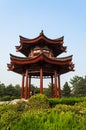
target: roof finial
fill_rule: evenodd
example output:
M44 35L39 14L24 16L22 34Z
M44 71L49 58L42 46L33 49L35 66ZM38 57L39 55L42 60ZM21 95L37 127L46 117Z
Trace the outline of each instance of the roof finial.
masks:
M43 35L44 34L43 31L42 29L40 35Z

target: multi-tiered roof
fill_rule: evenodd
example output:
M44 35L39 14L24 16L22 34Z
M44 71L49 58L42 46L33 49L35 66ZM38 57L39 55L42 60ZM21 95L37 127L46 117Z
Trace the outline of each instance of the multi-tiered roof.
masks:
M42 31L39 36L33 39L30 39L20 36L20 45L18 46L16 46L16 51L21 53L24 54L24 57L20 57L10 54L11 63L9 64L8 65L8 69L17 73L21 74L25 74L27 69L29 70L28 75L36 77L39 77L40 75L40 68L42 68L43 73L43 77L46 77L53 76L55 71L59 75L66 73L70 71L73 71L74 67L73 63L72 62L72 55L71 55L67 57L58 57L61 53L66 52L66 48L67 47L63 46L64 40L63 42L64 38L65 37L61 37L57 39L53 39L53 40L48 38L44 35L43 31Z

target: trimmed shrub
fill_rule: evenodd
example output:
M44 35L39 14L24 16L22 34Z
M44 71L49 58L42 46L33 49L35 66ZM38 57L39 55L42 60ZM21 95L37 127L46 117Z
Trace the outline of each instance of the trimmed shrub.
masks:
M71 97L69 98L53 98L49 99L49 103L51 108L57 105L58 104L62 104L71 105L75 105L73 104L78 103L84 101L84 98L81 98Z
M11 100L11 96L7 95L7 96L0 97L0 101L10 101Z
M45 95L41 94L38 94L33 96L29 99L28 104L30 109L44 109L49 108L49 101L47 97Z

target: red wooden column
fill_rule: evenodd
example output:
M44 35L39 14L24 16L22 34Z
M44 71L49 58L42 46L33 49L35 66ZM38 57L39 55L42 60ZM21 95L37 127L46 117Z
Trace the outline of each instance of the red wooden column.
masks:
M40 93L43 94L43 71L41 66L40 71Z
M54 97L54 93L53 84L53 74L51 77L51 97Z
M54 92L55 90L54 94L55 92L55 97L57 97L57 74L55 70L54 75Z
M28 95L29 91L28 86L28 69L26 69L26 80L25 93L25 99L28 99Z
M31 76L29 74L29 78L28 87L28 99L30 96L30 90L31 80Z
M22 83L21 94L21 98L24 98L24 92L25 94L24 90L25 92L24 87L24 77L25 79L24 74L22 74Z
M60 88L60 75L58 73L58 97L60 98L61 97Z

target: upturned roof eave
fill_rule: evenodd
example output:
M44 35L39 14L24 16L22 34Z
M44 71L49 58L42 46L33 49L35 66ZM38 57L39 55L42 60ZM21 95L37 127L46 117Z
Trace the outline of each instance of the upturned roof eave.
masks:
M20 35L19 38L20 36L20 43L23 44L34 44L40 41L40 40L44 40L46 43L51 44L63 44L64 36L61 37L56 39L51 39L47 37L42 33L43 34L41 34L37 37L32 39L26 38Z
M72 55L67 57L60 58L56 58L52 57L50 58L44 54L42 53L40 54L37 56L36 56L33 58L29 57L31 58L26 57L28 58L24 57L18 57L11 54L10 53L10 58L12 63L21 64L30 64L35 63L40 61L44 61L49 63L52 64L62 64L60 65L64 64L62 65L66 64L70 64L72 60Z

